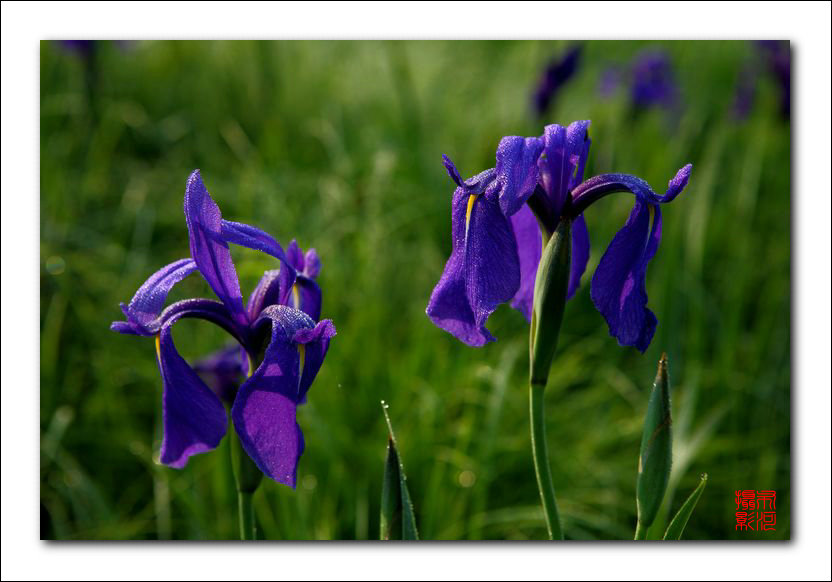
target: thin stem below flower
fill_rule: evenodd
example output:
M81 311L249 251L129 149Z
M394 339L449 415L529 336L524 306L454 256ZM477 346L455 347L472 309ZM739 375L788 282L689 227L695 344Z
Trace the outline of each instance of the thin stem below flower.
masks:
M240 531L240 540L256 540L256 525L253 504L253 492L248 492L238 491L238 504Z
M563 540L563 535L548 457L545 429L544 397L545 384L530 383L530 415L532 448L537 481L545 516L549 538L553 540Z

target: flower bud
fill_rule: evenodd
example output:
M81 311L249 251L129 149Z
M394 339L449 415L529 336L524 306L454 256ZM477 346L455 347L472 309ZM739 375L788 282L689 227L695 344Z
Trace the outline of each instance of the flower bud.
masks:
M640 451L637 486L638 531L644 534L655 519L663 499L670 475L672 460L671 415L669 396L669 387L666 354L662 354L653 388L650 397L644 427Z
M562 219L552 234L543 250L536 276L530 338L530 380L533 385L545 385L555 351L567 296L568 285L570 277L571 243L571 222L567 219Z

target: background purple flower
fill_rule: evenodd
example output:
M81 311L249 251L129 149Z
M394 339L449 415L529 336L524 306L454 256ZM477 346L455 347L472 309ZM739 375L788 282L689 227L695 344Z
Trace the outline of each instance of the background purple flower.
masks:
M663 51L656 49L647 49L636 56L631 68L631 80L630 93L631 101L636 108L647 109L654 107L671 108L676 104L678 93L678 88L669 56Z
M562 87L573 77L580 63L581 45L575 45L558 57L551 59L538 82L537 86L534 92L532 102L534 111L538 117L542 117L546 112Z
M636 113L654 108L669 110L678 108L680 91L669 55L661 49L647 48L638 53L626 67L618 65L609 66L602 72L598 87L599 95L603 98L611 98L622 86L628 91L631 109Z

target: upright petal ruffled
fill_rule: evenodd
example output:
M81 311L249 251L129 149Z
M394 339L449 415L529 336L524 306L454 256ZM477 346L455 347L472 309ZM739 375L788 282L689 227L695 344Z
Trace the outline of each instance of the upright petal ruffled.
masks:
M296 271L301 272L304 270L305 260L304 254L295 239L292 239L287 247L287 256L290 264Z
M312 279L316 278L320 272L321 268L321 262L316 250L317 249L311 248L305 253L303 274Z
M520 285L517 292L511 302L511 306L520 311L528 321L531 321L536 275L542 252L542 237L538 222L531 210L527 206L523 206L518 212L511 217L511 221L516 241L518 251L520 272Z
M127 322L114 322L111 326L111 330L123 333L149 336L154 334L159 330L151 330L147 327L159 316L171 288L198 268L193 259L188 258L176 261L162 268L148 278L136 292L128 305L121 304L122 310L127 318Z
M500 207L505 216L511 216L521 208L534 190L538 180L538 173L537 160L543 148L543 141L535 137L525 138L517 136L508 136L501 140L496 153L496 171L497 181L500 187L499 200Z
M617 338L621 345L631 345L643 352L647 349L654 333L657 321L653 313L647 308L646 277L647 264L656 252L661 236L661 212L659 206L637 199L635 206L626 224L615 236L603 256L591 282L591 297L597 308L607 321L611 335Z
M302 387L305 369L306 347L295 339L298 332L303 329L317 330L315 323L303 312L284 306L270 306L265 308L255 325L259 325L267 320L271 321L271 340L266 350L264 360L251 376L240 388L232 409L232 418L242 446L264 474L281 483L294 487L296 483L297 465L304 448L303 436L296 420L296 409L309 385ZM330 322L321 322L319 335L312 338L309 343L328 341L334 331ZM320 361L316 360L312 365L320 367ZM317 357L317 351L311 350L313 356Z
M559 217L574 182L577 168L582 174L588 152L588 141L587 132L589 125L589 121L577 121L566 127L554 124L545 127L543 139L544 146L543 153L536 162L540 172L540 180L553 208L556 219Z
M227 422L226 410L219 399L177 351L173 342L172 325L182 317L197 315L183 311L167 320L161 328L157 341L157 359L164 383L163 406L163 417L164 433L160 459L163 464L176 468L184 468L190 456L215 449L226 432Z
M229 248L222 231L222 217L218 207L211 198L202 181L199 170L195 170L187 181L184 206L190 241L191 255L203 276L220 299L228 308L235 320L242 325L247 325L247 316L243 307L242 297L236 271L231 256Z

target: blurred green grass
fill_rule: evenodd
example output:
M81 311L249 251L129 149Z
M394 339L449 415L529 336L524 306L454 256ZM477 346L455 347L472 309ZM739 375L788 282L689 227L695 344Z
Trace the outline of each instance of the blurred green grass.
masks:
M529 108L530 93L546 60L567 48L565 42L296 42L138 42L124 47L101 43L92 74L83 60L46 41L41 45L41 537L52 539L234 539L237 509L226 444L177 471L154 463L160 441L161 385L150 341L109 332L109 322L122 317L118 308L156 268L189 253L181 201L186 177L197 167L226 218L258 225L279 239L316 247L323 261L324 316L333 319L339 332L299 419L307 441L296 492L268 481L254 500L264 535L271 539L376 539L386 436L379 400L389 401L423 539L541 539L546 536L530 457L527 411L527 325L520 314L504 306L489 321L499 341L481 349L468 348L430 324L423 310L449 252L451 183L441 165L441 153L449 154L466 177L493 165L496 145L503 135L540 135ZM641 176L659 190L685 162L695 164L690 187L664 213L663 243L647 274L650 305L661 323L646 355L618 346L589 300L588 277L567 311L546 398L552 467L567 537L578 539L631 538L635 523L635 483L641 426L659 353L669 353L674 421L674 468L667 502L674 512L707 470L710 482L686 530L685 539L788 539L790 535L790 128L776 116L776 89L763 79L752 117L738 124L729 115L739 69L754 53L749 42L615 42L587 42L581 67L546 116L546 123L591 119L592 148L587 173L626 172ZM605 102L596 96L600 73L610 64L625 63L648 43L670 52L682 91L682 116L671 120L657 110L631 120L624 94ZM754 533L734 531L736 489L775 489L777 496L777 532ZM633 201L619 195L594 206L587 215L592 243L590 274L614 233L625 221ZM211 326L187 321L176 327L176 341L185 358L199 357L225 341ZM272 262L258 253L233 249L245 296ZM170 300L211 292L194 276L175 289Z

